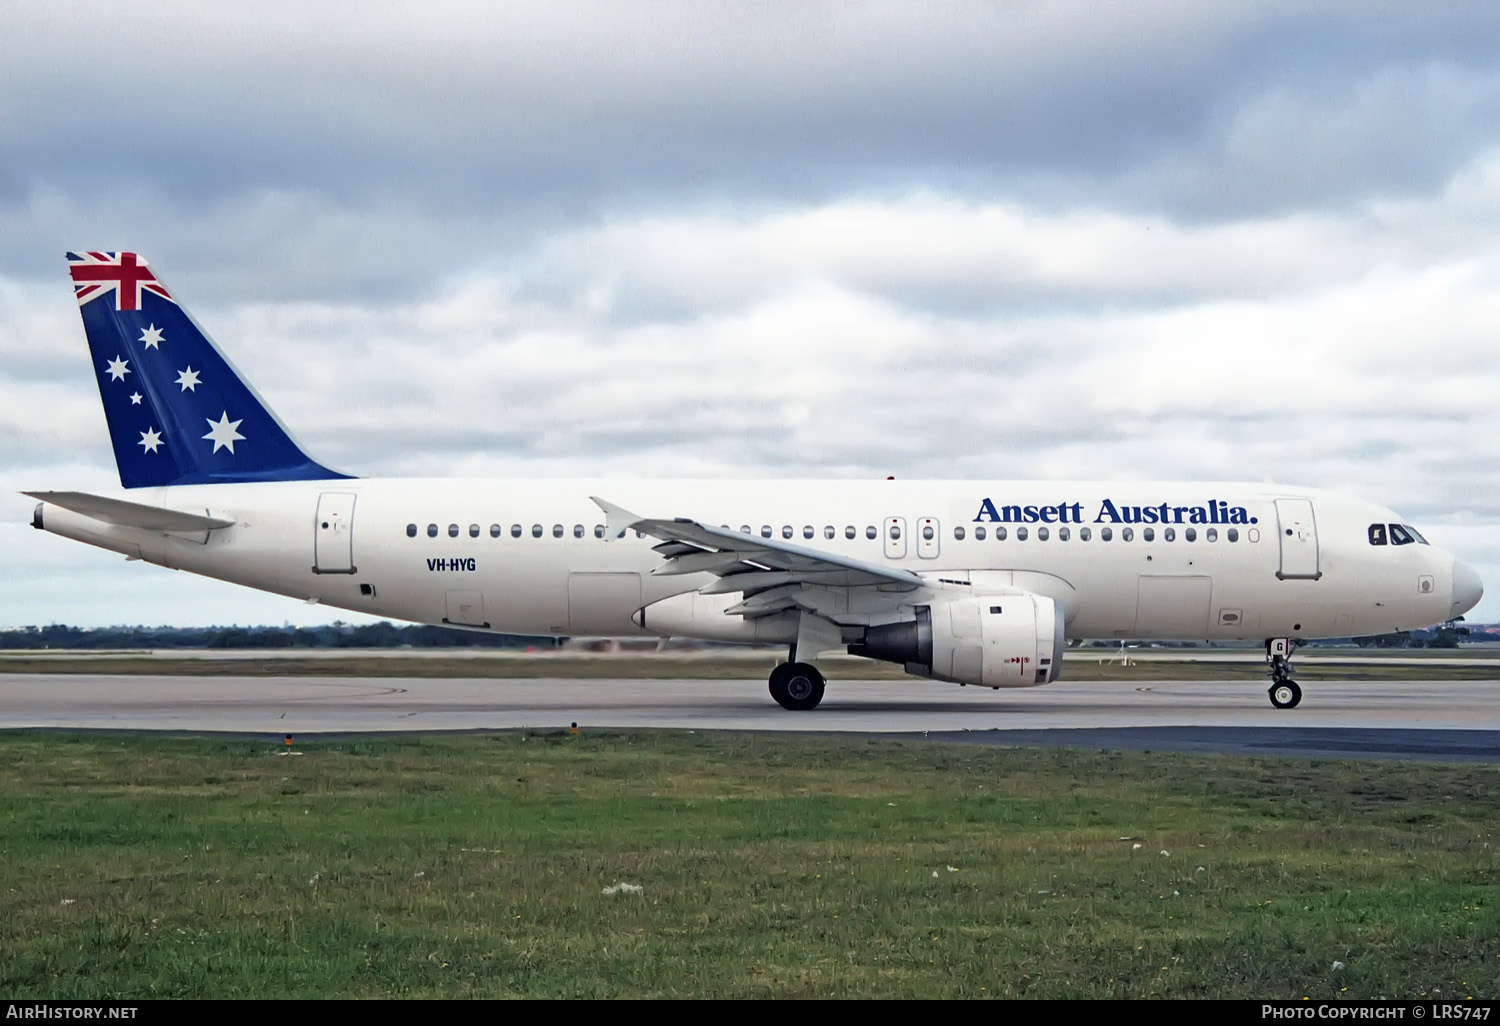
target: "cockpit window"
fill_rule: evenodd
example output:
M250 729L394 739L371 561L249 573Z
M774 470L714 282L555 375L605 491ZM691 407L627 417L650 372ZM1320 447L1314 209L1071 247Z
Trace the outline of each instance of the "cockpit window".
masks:
M1405 545L1415 543L1416 539L1412 535L1403 525L1395 524L1390 524L1389 527L1391 545Z
M1430 543L1411 525L1402 525L1415 539L1419 544L1427 545Z
M1385 524L1375 523L1369 526L1368 531L1369 544L1376 546L1382 546L1387 544Z

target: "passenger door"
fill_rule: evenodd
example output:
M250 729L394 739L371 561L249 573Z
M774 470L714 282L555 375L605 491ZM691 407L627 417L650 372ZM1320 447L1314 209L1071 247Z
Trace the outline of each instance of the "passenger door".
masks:
M1280 550L1280 568L1276 576L1281 579L1316 579L1320 577L1318 542L1312 501L1305 499L1277 499L1276 504Z
M356 570L352 557L352 522L356 498L355 493L343 492L320 493L315 522L315 556L313 569L316 574L334 573L351 574Z

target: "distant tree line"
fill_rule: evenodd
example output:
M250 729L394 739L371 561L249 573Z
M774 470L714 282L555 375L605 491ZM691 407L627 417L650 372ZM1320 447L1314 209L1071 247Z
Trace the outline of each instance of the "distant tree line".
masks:
M1360 647L1393 648L1457 648L1463 640L1493 640L1486 629L1473 630L1457 621L1448 621L1436 627L1418 631L1404 631L1352 639Z
M203 627L130 627L81 628L66 625L30 626L0 631L0 649L170 649L174 648L221 649L454 648L523 649L532 647L549 648L556 644L555 639L475 632L428 625L398 625L384 621L374 624L354 626L340 622L319 627L225 626Z

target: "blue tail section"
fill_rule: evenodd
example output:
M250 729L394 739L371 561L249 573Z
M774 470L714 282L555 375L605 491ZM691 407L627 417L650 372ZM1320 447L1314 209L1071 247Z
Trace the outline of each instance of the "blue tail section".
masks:
M303 453L268 407L240 377L209 338L136 253L94 251L67 255L123 487L127 488L196 483L336 479L349 476L326 469Z

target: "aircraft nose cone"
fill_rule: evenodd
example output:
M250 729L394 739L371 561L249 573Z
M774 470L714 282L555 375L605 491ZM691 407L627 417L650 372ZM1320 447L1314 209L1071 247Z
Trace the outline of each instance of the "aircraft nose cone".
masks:
M1484 593L1483 584L1477 573L1465 563L1455 559L1453 571L1453 597L1450 618L1461 615L1476 606Z

